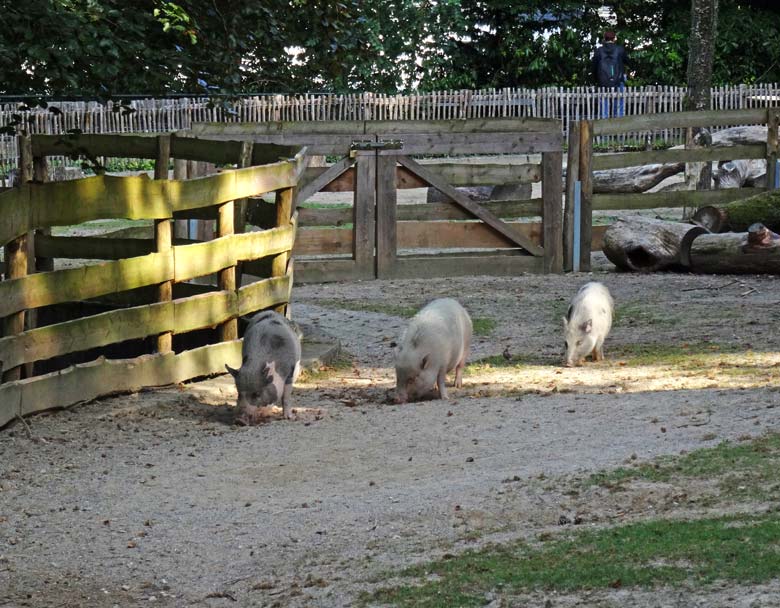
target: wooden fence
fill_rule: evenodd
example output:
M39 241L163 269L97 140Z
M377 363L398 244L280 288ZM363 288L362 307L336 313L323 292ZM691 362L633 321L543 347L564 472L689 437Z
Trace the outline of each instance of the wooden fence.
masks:
M297 194L299 204L318 191L354 191L353 204L348 208L299 208L301 225L295 251L298 280L316 281L443 276L478 274L515 274L525 271L560 272L562 263L562 135L557 121L528 118L454 121L368 121L293 123L206 123L193 125L192 132L212 138L247 138L256 142L305 146L312 154L339 156L333 166L307 169ZM452 185L501 184L508 182L515 184L542 182L542 197L534 200L474 201ZM491 163L448 162L441 164L422 164L419 157L424 155L525 154L541 153L541 163L509 164L499 158ZM444 203L398 204L397 189L433 187L444 195ZM506 221L528 216L542 219L536 223Z
M569 135L566 188L566 206L564 214L564 266L567 270L573 267L575 231L574 221L576 200L580 199L580 240L579 257L581 270L590 270L591 243L598 240L593 234L592 213L598 210L630 210L677 207L695 208L701 206L728 202L748 197L761 192L767 188L751 187L628 194L598 194L593 191L593 171L667 163L695 163L749 159L767 159L767 186L771 189L777 188L778 128L780 121L780 106L744 110L685 112L585 121L573 125ZM594 141L600 136L613 136L628 132L669 129L689 130L698 128L717 129L735 125L767 125L767 138L765 143L735 146L706 147L605 154L593 154Z
M0 195L0 243L5 245L5 279L0 284L0 317L4 318L0 352L4 380L0 386L0 427L16 417L52 407L62 407L111 393L178 382L223 371L225 363L240 365L237 317L272 307L283 311L289 299L293 280L290 253L294 243L296 218L292 214L293 191L305 167L305 151L288 160L262 164L293 152L290 148L255 146L248 142L204 140L167 134L155 137L94 135L65 140L57 136L20 137L22 184ZM128 156L155 159L155 180L146 176L120 177L102 175L68 182L47 182L45 157L75 150L95 155ZM153 220L153 240L50 236L51 226L68 226L92 220L114 218ZM98 359L40 374L45 363L142 338L152 342L151 352L128 359ZM274 228L245 234L241 211L243 198L276 191ZM206 209L217 219L216 239L206 242L174 241L172 219L198 216ZM174 179L185 161L229 163L238 168L193 180L169 179L169 164L174 158ZM104 312L46 324L42 319L59 306L77 303L90 308L109 301L123 303ZM215 342L192 349L173 339L206 328L216 328ZM270 274L253 282L245 271L243 280L236 276L241 262L261 261ZM113 260L54 270L54 257ZM213 273L218 277L215 287L187 281Z
M605 109L630 116L682 111L687 88L671 86L641 86L619 91L594 87L547 87L538 89L512 88L480 90L453 90L404 95L390 95L366 93L346 94L271 95L248 97L233 102L213 103L204 98L144 99L130 101L133 113L125 113L118 104L90 102L51 102L62 111L58 115L43 109L21 113L31 134L62 134L71 129L80 129L86 133L170 132L189 129L194 122L266 122L400 120L437 120L529 117L559 119L565 137L572 122L603 118ZM712 110L744 109L776 105L780 96L780 83L714 87L712 91ZM0 137L0 176L16 165L18 154L14 138ZM659 143L674 144L683 143L684 132L665 129L653 135ZM0 125L7 124L13 114L19 114L18 104L0 105ZM637 140L646 134L626 133L624 139Z

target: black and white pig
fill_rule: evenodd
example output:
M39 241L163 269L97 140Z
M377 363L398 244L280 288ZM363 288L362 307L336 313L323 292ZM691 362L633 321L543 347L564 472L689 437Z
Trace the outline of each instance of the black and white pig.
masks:
M449 298L441 298L433 301L418 312L411 320L399 343L395 355L397 383L394 402L401 403L423 399L430 395L443 399L448 399L445 383L447 371L456 370L455 386L459 389L462 385L462 376L469 350L472 334L472 322L467 312L456 300Z
M571 302L566 315L563 319L566 348L565 361L566 366L570 367L582 364L590 353L595 362L604 359L603 344L611 329L614 306L613 299L608 289L603 284L596 282L589 282L581 287Z
M292 403L291 399L292 387L300 372L301 347L299 339L285 317L273 311L265 311L257 314L251 319L244 336L242 348L242 364L240 369L234 369L226 364L226 368L235 379L238 395L238 421L248 424L253 424L259 420L258 407L281 403L285 418L290 419L292 415Z

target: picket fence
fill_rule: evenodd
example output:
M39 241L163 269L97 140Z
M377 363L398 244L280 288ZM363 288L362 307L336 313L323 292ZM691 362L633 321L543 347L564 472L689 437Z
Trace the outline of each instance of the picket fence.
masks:
M591 87L547 87L538 89L512 88L480 90L455 90L395 95L367 93L339 94L271 95L244 97L230 102L203 98L136 99L129 102L134 112L124 112L120 104L111 102L77 101L51 102L60 112L39 109L19 113L19 103L0 104L0 125L8 124L14 114L22 114L29 134L57 134L79 129L86 133L161 133L189 129L193 122L264 122L406 120L442 120L510 117L531 117L561 119L564 137L568 135L569 122L607 117L606 112L623 114L628 116L682 111L686 88L673 86L627 87L621 91ZM780 83L713 87L711 110L733 110L772 106L780 103ZM1 137L0 142L0 177L17 164L18 154L15 137ZM679 130L666 130L651 134L657 143L670 145L684 142L684 133ZM646 140L649 134L622 134L623 141Z

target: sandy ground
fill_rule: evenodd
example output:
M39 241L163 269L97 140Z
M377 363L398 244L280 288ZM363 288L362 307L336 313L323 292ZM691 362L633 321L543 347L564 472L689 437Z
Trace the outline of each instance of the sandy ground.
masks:
M570 480L635 459L642 460L760 434L780 427L779 280L769 277L686 276L673 274L637 275L599 272L587 275L387 281L296 287L293 317L338 337L354 362L342 370L308 376L296 388L297 419L247 428L233 425L234 390L229 376L160 390L115 397L32 418L0 431L0 606L348 606L381 575L405 565L490 541L534 536L545 530L557 531L560 516L579 516L587 527L662 515L677 499L652 489L622 505L596 491L574 498L565 492ZM503 353L528 358L521 374L503 367L477 366L466 375L464 389L451 391L453 399L397 406L386 403L386 392L393 384L392 347L406 320L363 309L368 305L416 306L444 294L458 297L474 317L494 319L495 330L474 340L472 360ZM520 599L485 598L493 606L769 606L780 591L780 584L752 588L731 586L646 592L621 589L566 596L536 592ZM573 369L560 368L562 341L560 317L577 286L594 278L609 285L621 313L606 346L608 361ZM720 345L697 358L701 366L634 365L617 355L637 345Z

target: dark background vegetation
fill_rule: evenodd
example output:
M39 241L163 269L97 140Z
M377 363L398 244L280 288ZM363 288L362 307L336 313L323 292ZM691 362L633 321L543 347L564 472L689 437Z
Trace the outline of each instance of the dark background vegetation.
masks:
M0 35L0 94L51 98L131 95L273 93L374 91L381 93L452 88L571 86L592 84L588 59L605 29L613 29L632 54L634 74L628 84L685 85L691 3L677 0L627 0L619 2L472 0L268 0L249 2L242 0L182 0L176 3L156 0L28 0L24 2L5 0ZM780 2L720 0L713 85L780 81Z

